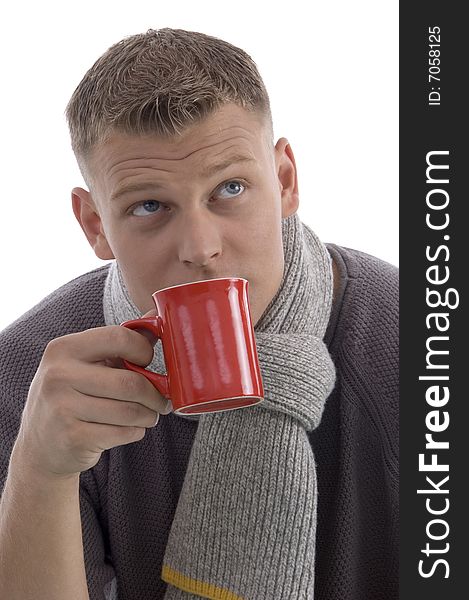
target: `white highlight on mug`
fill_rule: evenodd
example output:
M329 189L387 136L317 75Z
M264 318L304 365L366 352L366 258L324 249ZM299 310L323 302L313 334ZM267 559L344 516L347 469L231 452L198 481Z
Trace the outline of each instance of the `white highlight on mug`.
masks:
M195 346L194 337L189 310L186 306L183 305L178 308L179 319L180 317L181 330L187 355L190 361L190 367L193 385L197 389L203 389L204 385L204 381L201 369L199 367L197 354Z
M230 384L232 381L232 375L230 367L226 360L224 349L223 337L221 329L220 318L218 309L216 303L211 299L206 302L206 307L209 329L213 342L221 380L225 384Z
M231 287L228 293L228 297L231 308L232 321L236 339L236 347L242 383L242 387L243 391L250 390L251 379L249 365L249 360L243 335L243 322L240 311L237 288Z

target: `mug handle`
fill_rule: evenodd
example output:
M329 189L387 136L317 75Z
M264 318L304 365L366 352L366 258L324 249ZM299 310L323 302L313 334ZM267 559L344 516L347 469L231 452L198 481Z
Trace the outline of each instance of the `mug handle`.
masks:
M168 376L152 372L126 360L123 360L125 367L130 370L144 375L156 388L164 397L170 400ZM162 318L158 316L131 320L121 323L121 326L128 328L132 330L144 329L150 332L159 340L161 340L162 334Z

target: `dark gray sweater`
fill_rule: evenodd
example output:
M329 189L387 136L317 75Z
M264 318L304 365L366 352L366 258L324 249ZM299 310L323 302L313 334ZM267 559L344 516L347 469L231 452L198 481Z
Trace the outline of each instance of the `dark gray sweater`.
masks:
M317 463L318 487L318 528L317 532L315 600L398 600L398 271L396 267L364 253L327 244L340 270L340 286L325 338L336 367L337 377L336 387L327 402L320 426L309 435ZM120 600L156 600L163 598L166 585L160 578L162 559L198 423L170 415L161 417L158 427L148 430L143 441L106 451L97 465L81 475L81 508L86 567L91 600L112 598L112 579L117 579ZM103 325L102 292L107 270L105 266L70 282L49 296L0 334L0 492L5 481L10 453L19 428L22 411L30 385L47 343L56 337Z

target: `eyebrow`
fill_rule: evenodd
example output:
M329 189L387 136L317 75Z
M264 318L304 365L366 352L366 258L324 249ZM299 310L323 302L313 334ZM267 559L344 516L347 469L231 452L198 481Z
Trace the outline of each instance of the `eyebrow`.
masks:
M241 154L234 154L217 163L204 167L201 171L202 176L209 177L215 174L220 171L224 170L230 166L234 164L247 163L256 163L255 159Z
M230 156L219 162L202 168L200 174L204 177L210 177L234 164L249 163L256 163L255 159L251 157L239 154L235 154ZM142 181L140 182L131 183L118 188L111 196L111 201L119 200L118 199L126 194L135 192L164 187L164 185L158 182L152 181Z

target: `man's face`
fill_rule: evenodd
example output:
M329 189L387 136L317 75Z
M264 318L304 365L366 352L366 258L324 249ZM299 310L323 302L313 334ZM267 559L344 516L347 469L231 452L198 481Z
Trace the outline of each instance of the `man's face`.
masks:
M92 182L91 193L76 187L72 193L75 213L97 255L104 259L116 258L133 301L143 313L154 307L151 294L159 289L192 281L233 276L246 278L249 282L249 296L253 320L256 324L279 288L284 267L281 228L281 219L294 213L299 205L294 157L286 139L280 139L274 148L269 143L265 126L260 117L234 105L226 105L202 122L187 129L181 137L164 140L155 135L135 136L116 134L103 144L95 148L90 163Z

